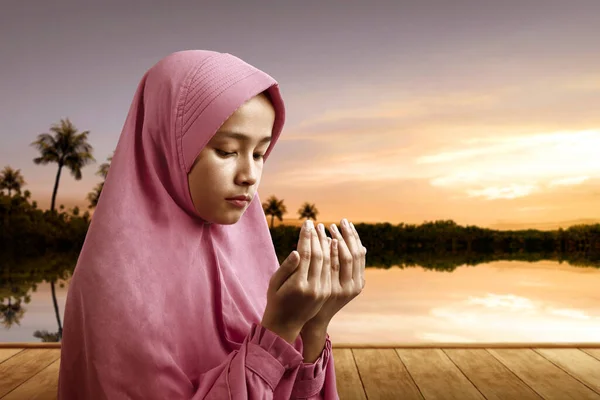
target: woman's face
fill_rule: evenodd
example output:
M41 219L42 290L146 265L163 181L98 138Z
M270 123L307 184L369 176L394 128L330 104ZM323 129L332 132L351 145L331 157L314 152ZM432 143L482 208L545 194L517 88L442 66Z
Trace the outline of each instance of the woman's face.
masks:
M241 195L248 195L252 200L257 191L263 170L263 157L269 146L275 117L275 111L268 97L261 93L246 102L229 117L199 154L188 176L189 189L194 206L201 218L208 222L227 225L236 223L247 209L249 202L244 203L242 208L238 207L225 199Z

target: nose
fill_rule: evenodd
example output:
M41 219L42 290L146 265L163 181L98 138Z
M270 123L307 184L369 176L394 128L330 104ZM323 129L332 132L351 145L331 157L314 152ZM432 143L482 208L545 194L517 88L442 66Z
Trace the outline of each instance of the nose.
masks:
M236 175L236 184L240 185L244 185L251 186L257 183L260 173L260 168L257 162L254 160L253 155L249 157L239 157L239 163L238 172Z

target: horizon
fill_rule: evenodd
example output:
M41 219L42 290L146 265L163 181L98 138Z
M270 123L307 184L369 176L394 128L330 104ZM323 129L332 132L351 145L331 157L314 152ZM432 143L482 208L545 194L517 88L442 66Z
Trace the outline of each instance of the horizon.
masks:
M286 106L287 120L282 135L265 167L258 193L262 202L272 195L284 200L290 216L305 202L317 205L319 220L420 224L425 221L452 220L460 225L495 226L551 226L578 221L600 221L600 159L597 155L600 144L600 53L594 50L600 33L600 3L588 1L546 1L543 10L530 1L486 4L470 0L450 5L440 0L408 5L375 0L367 11L362 3L348 2L342 14L336 6L309 1L296 5L220 4L207 8L195 3L173 1L167 14L163 4L143 11L115 2L83 6L72 0L57 5L39 2L6 5L0 18L0 35L14 39L0 44L0 53L5 61L0 68L0 117L5 125L0 135L0 165L20 170L39 208L49 207L57 165L37 166L32 161L39 153L29 144L62 118L69 118L80 131L89 130L96 163L83 168L83 180L77 181L63 168L56 204L88 210L86 196L102 179L95 172L115 148L135 90L144 72L168 53L189 48L202 48L231 53L265 71L279 81ZM52 21L62 29L48 29L46 21ZM225 22L228 34L219 34Z

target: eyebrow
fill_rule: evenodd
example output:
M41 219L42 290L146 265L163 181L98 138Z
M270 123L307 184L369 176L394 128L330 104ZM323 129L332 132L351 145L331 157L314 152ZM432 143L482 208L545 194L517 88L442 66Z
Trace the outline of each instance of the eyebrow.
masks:
M244 141L248 141L252 138L242 133L230 131L220 131L219 134L224 137L228 137L241 140ZM269 137L264 137L258 141L260 142L258 143L267 143L271 141L272 140L272 136L267 136Z

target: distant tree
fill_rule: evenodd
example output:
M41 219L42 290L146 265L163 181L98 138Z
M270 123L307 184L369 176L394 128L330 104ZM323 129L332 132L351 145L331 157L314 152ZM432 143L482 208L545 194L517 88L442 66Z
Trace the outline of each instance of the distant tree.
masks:
M51 332L49 332L46 330L36 330L33 335L34 337L42 339L42 342L59 342L61 337L61 333L59 332L55 333Z
M299 219L303 219L304 218L314 220L315 220L316 222L318 213L319 213L314 204L310 204L306 202L299 208L298 212L300 216Z
M111 161L114 154L110 156L107 159L108 162L101 164L96 174L104 179L104 180L96 185L92 191L88 193L87 198L89 202L89 209L95 208L97 206L100 195L103 188L104 182L106 180L110 166Z
M5 328L9 328L15 324L20 325L20 320L24 317L25 310L22 306L20 300L18 300L13 304L9 295L8 300L8 304L0 303L0 314L3 324Z
M19 169L14 169L9 166L5 166L5 167L0 174L0 191L7 190L8 196L12 196L12 191L19 193L21 192L21 188L26 184L22 175Z
M89 131L79 132L69 119L61 119L60 123L52 126L50 130L54 135L47 133L39 134L37 140L30 144L40 150L41 156L34 158L33 163L45 165L49 163L57 163L58 167L53 190L50 211L55 211L55 204L62 168L67 167L76 180L80 180L82 177L81 169L89 163L96 162L92 154L93 148L88 142Z
M52 125L50 130L53 134L47 133L39 134L37 140L30 144L37 148L41 155L33 160L35 164L39 164L46 165L50 163L57 163L58 167L52 195L50 211L55 212L55 204L62 168L66 167L77 181L82 178L81 169L88 164L95 161L92 154L93 148L88 142L89 131L79 132L69 119L66 119L61 119L60 123ZM59 328L58 335L62 338L62 327L56 297L54 282L51 282L51 288L56 316ZM61 204L61 210L65 208Z
M281 223L283 215L287 213L287 209L283 203L284 200L279 200L273 195L267 199L262 205L265 215L271 216L271 228L273 228L274 217L277 217Z

